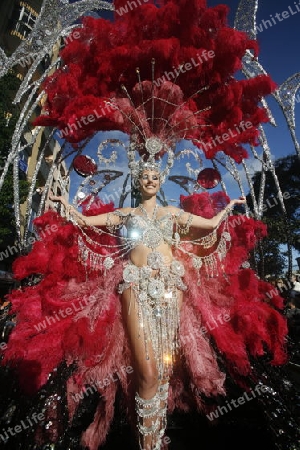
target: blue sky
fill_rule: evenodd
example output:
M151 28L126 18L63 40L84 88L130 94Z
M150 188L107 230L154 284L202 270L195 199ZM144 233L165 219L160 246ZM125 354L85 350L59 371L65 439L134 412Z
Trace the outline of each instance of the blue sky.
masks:
M259 57L259 61L265 70L272 78L279 87L288 77L300 72L300 52L299 48L300 28L300 1L278 0L258 0L257 20L256 23L261 31L257 33L257 40L260 48ZM270 95L268 102L277 124L276 128L268 124L265 128L272 155L276 159L287 155L296 153L294 145L284 117L280 108L275 100ZM236 0L230 0L221 3L228 5L230 9L229 20L229 24L233 26L238 3L240 3ZM299 117L300 113L300 102L296 103L295 113L296 127L296 135L299 140L299 131L297 134L297 129L300 125ZM213 6L220 3L219 1L209 0L207 6ZM294 258L294 268L297 269L298 267ZM300 256L296 251L293 258ZM300 101L300 91L298 91Z
M266 71L272 78L275 83L279 86L288 78L294 74L300 72L300 52L299 48L300 28L300 1L288 0L258 0L257 25L263 30L257 34L257 40L260 48L259 61ZM274 100L271 96L267 99L278 125L277 130L270 126L266 127L270 141L272 153L277 157L284 156L295 152L286 123L280 109ZM214 6L221 3L228 5L230 9L229 20L229 24L233 27L235 14L239 3L237 0L229 0L225 2L221 2L214 0L208 0L208 6ZM299 126L300 103L296 103L296 123ZM280 20L275 17L278 12ZM284 10L288 13L284 15Z
M263 26L264 30L258 33L257 38L260 48L259 60L267 72L272 75L274 81L280 84L293 73L298 72L300 68L298 47L300 20L300 12L297 11L296 4L300 10L300 2L292 0L258 0L257 23L258 26L263 25L263 21L271 20L272 15L276 24ZM233 26L235 14L239 2L236 0L230 0L223 2L212 0L208 0L208 5L213 6L222 3L228 5L230 9L229 20L229 24ZM282 14L285 10L289 12L289 18L283 19ZM276 19L276 13L280 14L281 21Z

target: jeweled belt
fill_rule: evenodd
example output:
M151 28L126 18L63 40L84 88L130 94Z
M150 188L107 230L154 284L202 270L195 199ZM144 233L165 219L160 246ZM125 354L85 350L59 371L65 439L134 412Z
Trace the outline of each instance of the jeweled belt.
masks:
M183 290L187 289L182 280L185 272L183 264L179 260L174 259L169 266L164 264L164 257L160 252L154 251L149 254L147 258L147 266L138 267L130 262L125 265L123 272L123 277L124 283L119 284L119 292L122 292L129 287L135 287L137 294L137 300L140 302L144 302L149 297L155 301L156 300L163 297L166 291L171 291L175 289ZM152 271L156 271L154 275Z

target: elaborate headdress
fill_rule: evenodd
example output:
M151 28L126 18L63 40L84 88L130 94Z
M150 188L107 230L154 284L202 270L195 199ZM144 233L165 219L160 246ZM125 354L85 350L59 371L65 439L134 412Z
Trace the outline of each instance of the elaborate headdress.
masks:
M70 143L79 143L99 131L120 130L130 135L130 144L127 152L131 172L135 177L142 162L149 164L166 163L161 169L164 180L173 164L176 144L181 140L188 140L202 150L205 158L212 159L220 151L239 163L248 155L242 143L257 145L258 125L269 120L267 112L259 103L260 99L271 93L275 87L268 75L262 75L245 80L236 80L233 74L242 67L242 59L248 49L257 52L257 44L244 33L227 27L227 7L223 5L205 9L205 2L200 0L182 1L174 0L162 2L158 8L155 1L150 1L121 16L116 13L114 22L86 17L83 21L83 26L78 29L80 40L72 40L64 49L61 56L65 65L54 73L46 82L45 89L47 93L46 114L39 117L35 124L57 126L60 130L70 128L66 138ZM72 127L79 121L78 117L90 117L94 118L83 127ZM236 130L237 124L246 121L252 126L228 134L228 130ZM123 0L117 0L115 4L116 9L126 4ZM222 136L227 132L226 139L215 139ZM184 32L178 24L184 22Z
M199 120L200 114L211 108L209 107L197 112L199 116L195 115L189 106L190 99L184 101L184 94L179 86L169 81L163 81L158 87L154 78L155 59L152 59L152 81L141 81L139 68L135 70L138 76L138 82L133 86L131 96L123 84L122 91L126 93L126 98L115 98L108 103L109 107L121 115L123 130L130 136L130 143L127 149L128 165L134 182L145 168L160 172L160 181L164 182L174 164L175 148L179 141L188 137L193 137L199 127L204 126L203 119Z

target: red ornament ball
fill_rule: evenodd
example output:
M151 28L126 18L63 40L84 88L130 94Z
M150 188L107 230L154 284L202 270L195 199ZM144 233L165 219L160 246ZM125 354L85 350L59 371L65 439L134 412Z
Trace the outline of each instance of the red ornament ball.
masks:
M74 170L80 175L85 177L91 175L95 174L97 170L97 165L96 163L91 157L83 155L79 155L74 158L73 163Z
M217 186L221 179L221 175L220 174L216 169L212 168L205 168L199 172L197 179L197 183L203 188L207 189L211 189Z

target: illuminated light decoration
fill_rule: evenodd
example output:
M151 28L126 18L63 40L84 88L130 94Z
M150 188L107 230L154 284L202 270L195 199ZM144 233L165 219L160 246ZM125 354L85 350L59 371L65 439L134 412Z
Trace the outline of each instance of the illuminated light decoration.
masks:
M19 38L21 40L25 41L26 39L26 37L24 36L19 32L15 30L11 30L10 34L12 35L10 36L15 36Z
M36 11L26 2L21 1L20 4L20 6L25 8L29 11L34 15L37 17L38 17L38 12Z

